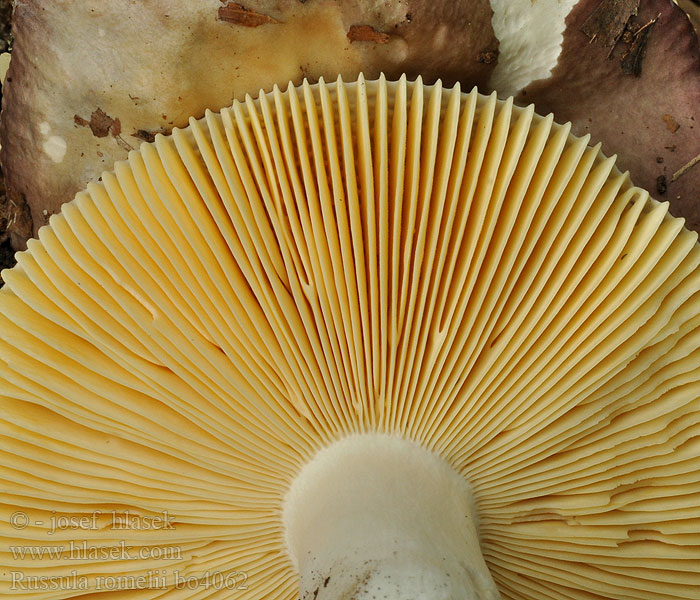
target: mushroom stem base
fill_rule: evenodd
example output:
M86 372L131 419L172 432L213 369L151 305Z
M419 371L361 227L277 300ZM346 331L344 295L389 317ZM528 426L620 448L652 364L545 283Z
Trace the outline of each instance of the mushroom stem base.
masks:
M474 503L468 483L441 458L414 443L385 434L365 434L346 438L319 452L294 481L286 500L284 514L288 548L300 574L300 598L316 600L350 598L432 599L496 600L500 597L480 551Z

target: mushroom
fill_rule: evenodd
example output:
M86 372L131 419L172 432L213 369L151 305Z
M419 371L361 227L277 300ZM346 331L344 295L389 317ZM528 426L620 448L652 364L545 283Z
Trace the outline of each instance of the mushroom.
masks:
M691 228L700 229L697 191L700 187L695 123L700 117L698 42L684 13L668 0L648 0L639 8L639 0L472 0L464 2L422 0L277 2L266 0L183 0L167 3L104 2L97 0L46 3L39 0L17 2L14 24L15 46L0 132L1 158L12 208L10 232L17 250L63 203L144 140L183 124L190 115L203 116L205 108L218 108L275 83L340 75L353 80L361 70L369 77L421 74L425 81L460 82L466 90L477 84L484 93L496 89L502 97L517 95L521 104L535 103L543 113L553 111L558 122L571 121L577 135L592 134L607 154L617 153L622 168L630 170L635 182L670 200L673 213L686 218ZM580 31L590 17L601 10L615 26L612 36L588 26L588 36ZM633 49L632 73L621 70L621 55Z
M359 78L358 82L277 87L145 143L61 209L18 256L0 293L0 373L4 539L1 591L35 599L104 598L479 598L696 599L700 583L700 522L697 499L700 464L700 248L697 237L602 154L549 117L473 90Z
M492 13L488 0L455 3L450 0L401 0L392 2L317 0L310 2L258 0L181 0L165 3L86 0L79 2L28 0L16 4L13 22L15 42L3 110L0 157L6 174L9 197L17 207L29 203L35 233L61 205L131 149L174 126L184 126L191 115L202 116L206 108L219 108L276 83L342 76L354 79L360 71L375 78L381 72L395 78L404 73L452 82L462 79L486 87L499 48L490 23ZM14 243L20 248L33 229L26 227L27 219L17 218Z

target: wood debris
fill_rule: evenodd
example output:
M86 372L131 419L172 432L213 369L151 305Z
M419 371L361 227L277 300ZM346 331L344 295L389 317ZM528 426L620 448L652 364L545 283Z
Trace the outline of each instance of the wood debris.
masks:
M640 0L603 0L584 23L581 29L592 41L598 41L612 51L623 34L631 17L638 14Z
M693 167L700 162L700 154L692 159L672 175L671 182L674 182L686 173Z
M347 32L347 38L352 42L373 42L381 44L389 43L390 37L387 33L378 31L369 25L352 25Z
M245 27L256 27L267 24L278 24L279 21L267 15L253 11L238 3L232 2L218 8L218 19L228 23Z
M674 133L681 127L676 121L672 115L668 114L664 114L662 118L666 124L667 129L672 133Z
M650 21L636 31L629 47L623 56L621 62L622 70L625 74L632 75L639 77L642 71L642 62L645 55L648 37L657 22L658 17Z

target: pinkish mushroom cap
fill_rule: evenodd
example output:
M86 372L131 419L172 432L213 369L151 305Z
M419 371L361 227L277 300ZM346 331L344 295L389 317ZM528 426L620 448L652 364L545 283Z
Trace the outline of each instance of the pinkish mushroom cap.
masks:
M628 169L634 182L647 189L660 200L669 200L672 214L685 217L689 228L700 231L700 126L700 48L691 23L685 14L668 0L626 0L622 2L581 0L568 16L562 51L551 78L533 83L519 94L520 101L534 102L540 112L553 112L557 121L572 121L573 132L579 135L590 133L593 140L602 141L605 153L617 155L619 168Z

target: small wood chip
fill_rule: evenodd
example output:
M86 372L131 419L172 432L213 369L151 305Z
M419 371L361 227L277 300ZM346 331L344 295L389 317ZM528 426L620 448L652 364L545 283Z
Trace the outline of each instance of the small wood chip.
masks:
M381 44L389 43L390 37L388 34L378 31L369 25L352 25L347 32L347 38L352 42L373 42Z
M98 107L91 115L89 126L93 134L97 137L105 137L111 133L116 136L121 133L121 125L118 118L113 118L108 115Z
M92 114L89 121L77 115L74 115L74 121L77 125L90 128L94 136L99 137L105 137L111 134L117 137L121 132L121 125L118 118L113 118L106 114L99 106Z
M636 32L632 43L623 57L621 63L623 73L640 77L642 70L642 62L645 55L648 38L658 19L658 17L643 26Z
M583 24L581 31L588 36L591 42L596 40L612 50L625 31L627 24L631 17L638 14L640 0L603 0Z
M228 23L252 28L267 24L278 24L279 21L267 15L253 11L238 3L232 2L218 8L218 19Z
M92 114L89 121L76 114L72 117L76 125L84 127L89 127L93 135L100 138L106 137L111 134L118 145L125 150L130 150L134 148L121 137L121 124L119 119L111 117L98 107Z
M662 118L666 124L667 129L672 133L674 133L681 127L676 121L672 115L668 114L664 114Z
M131 136L141 140L147 142L151 143L155 141L155 136L161 131L151 131L143 129L139 129L136 133L131 134Z

